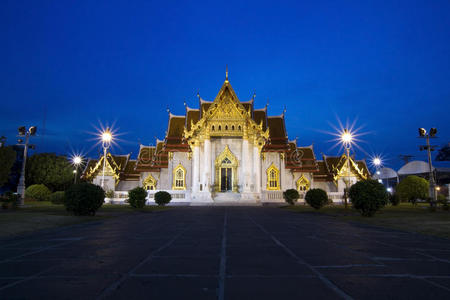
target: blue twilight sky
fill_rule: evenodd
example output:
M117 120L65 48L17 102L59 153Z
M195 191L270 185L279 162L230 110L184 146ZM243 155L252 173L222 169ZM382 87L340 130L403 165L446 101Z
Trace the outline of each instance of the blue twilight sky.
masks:
M240 100L247 101L256 91L256 107L263 107L269 99L269 114L278 115L287 107L286 122L289 138L294 139L297 135L300 146L314 143L316 153L337 154L338 148L332 149L331 136L323 131L333 131L331 124L338 125L337 117L344 121L357 119L357 125L364 126L361 146L367 153L356 148L357 158L363 158L376 153L383 153L389 166L397 168L402 164L398 154L410 154L424 160L426 154L418 151L417 127L438 127L439 137L434 143L443 144L450 142L450 1L266 1L91 1L39 1L3 0L0 5L0 134L8 137L10 144L15 141L16 128L20 125L38 125L40 136L34 139L38 151L68 154L74 151L83 151L93 158L99 151L90 133L101 124L115 123L122 136L113 153L132 153L136 156L140 144L154 144L155 137L164 138L167 122L167 106L175 114L184 114L184 100L192 107L198 106L197 91L204 99L213 100L224 81L226 63L230 72L230 81Z

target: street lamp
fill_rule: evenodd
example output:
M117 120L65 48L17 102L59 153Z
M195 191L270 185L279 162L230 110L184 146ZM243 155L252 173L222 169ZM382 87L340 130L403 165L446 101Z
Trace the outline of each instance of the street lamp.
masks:
M347 168L347 179L345 182L346 186L344 194L344 203L346 209L347 207L347 201L349 189L350 179L350 149L353 138L353 136L349 130L348 129L344 129L341 135L341 141L346 151L347 161L346 160Z
M25 192L25 175L27 155L28 149L29 147L34 149L35 145L28 145L30 136L35 136L36 134L37 128L36 126L32 126L27 130L25 126L22 126L18 128L18 133L20 137L25 137L24 151L23 158L21 174L19 181L18 187L17 188L17 192L20 196L18 202L18 206L23 206L24 204ZM19 139L19 143L21 143L24 141L21 139Z
M101 185L104 190L105 171L106 166L106 162L107 156L106 158L108 148L111 146L111 143L113 139L113 136L111 131L107 126L106 130L101 133L101 137L102 145L104 151L103 160L103 166L102 179L102 183Z
M82 164L83 160L82 156L76 155L72 157L72 163L75 167L75 170L73 171L74 175L74 183L76 184L77 179L78 167Z
M419 138L425 138L426 140L426 144L425 146L421 146L418 148L422 151L423 150L427 150L428 157L429 171L429 178L430 182L429 187L429 195L433 200L433 205L436 203L437 199L437 195L436 190L435 188L436 184L434 176L432 164L431 151L434 151L436 146L431 146L430 143L430 138L436 138L437 130L436 128L431 128L428 134L424 128L419 128L418 130L419 134Z

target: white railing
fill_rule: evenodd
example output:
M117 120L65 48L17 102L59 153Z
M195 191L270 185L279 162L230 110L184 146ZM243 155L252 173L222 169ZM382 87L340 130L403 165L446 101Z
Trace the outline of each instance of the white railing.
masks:
M283 198L283 192L281 191L265 191L263 195L263 200L270 202L277 202L284 201Z
M333 203L339 203L343 202L344 197L344 193L340 192L328 192L328 198L332 200Z
M189 192L184 190L164 190L170 194L172 198L171 202L188 202L190 201ZM150 190L148 192L147 190L148 195L147 197L148 201L146 202L150 203L154 203L154 195L158 192L163 190Z

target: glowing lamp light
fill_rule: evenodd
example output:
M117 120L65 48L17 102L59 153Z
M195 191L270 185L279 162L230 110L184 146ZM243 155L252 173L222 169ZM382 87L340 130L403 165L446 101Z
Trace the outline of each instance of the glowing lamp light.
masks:
M381 164L381 159L377 157L376 156L373 160L373 164L376 166L380 166Z
M344 131L341 136L341 139L344 144L350 144L352 140L352 138L353 138L351 133L346 129L344 129Z
M387 188L387 192L391 193L392 192L392 188L388 187L390 188Z
M107 130L102 133L101 137L103 142L106 143L110 143L112 140L112 135L108 128Z
M77 172L77 170L73 170L73 173L76 174Z
M82 163L82 158L80 156L76 156L72 158L74 159L72 160L74 165L78 165Z

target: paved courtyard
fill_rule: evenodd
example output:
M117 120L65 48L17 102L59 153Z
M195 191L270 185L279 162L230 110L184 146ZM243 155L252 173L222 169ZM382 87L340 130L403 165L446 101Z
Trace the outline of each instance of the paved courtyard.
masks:
M332 299L340 298L369 299L389 298L394 299L450 299L450 241L431 237L337 221L330 217L313 214L300 214L277 208L263 207L179 207L154 213L134 213L111 219L41 232L33 235L0 241L0 299L259 299L294 299L309 298Z

